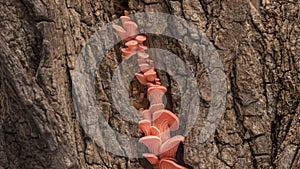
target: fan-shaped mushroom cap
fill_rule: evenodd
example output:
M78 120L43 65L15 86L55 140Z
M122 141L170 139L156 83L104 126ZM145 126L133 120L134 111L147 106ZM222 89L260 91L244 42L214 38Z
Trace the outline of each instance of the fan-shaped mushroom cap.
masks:
M167 159L162 159L159 164L159 169L187 169L187 168L182 166L171 160Z
M146 136L150 135L150 130L151 122L148 120L143 120L139 121L139 128L140 132L144 133Z
M128 16L121 16L120 18L123 26L125 23L126 22L131 21L130 17Z
M128 55L134 52L129 48L122 48L121 50L124 54L128 54Z
M141 137L143 138L139 139L139 142L144 144L148 149L150 152L156 155L158 155L160 147L162 142L160 138L157 136L144 136L146 137Z
M164 88L162 85L161 87L157 87L156 89L151 90L150 94L149 92L148 94L148 98L152 106L152 104L157 104L162 103L162 100L165 93L164 91L165 91L164 89L160 89L160 88ZM158 83L157 81L156 83Z
M165 109L164 110L160 110L153 113L153 121L154 125L160 129L160 127L158 127L166 121L167 122L169 127L171 131L174 131L178 129L179 127L179 120L177 116L170 111Z
M132 37L136 35L137 33L138 35L138 31L137 29L138 27L136 23L131 21L128 21L124 23L123 26L127 32L128 34L128 36Z
M140 43L142 43L148 38L146 36L142 35L137 35L135 39Z
M162 158L175 158L175 157L179 144L184 141L184 137L180 135L176 135L178 136L175 136L165 141L161 146L159 152L159 157Z
M112 25L113 29L115 29L118 35L121 39L124 39L128 37L127 31L122 27L118 25L114 24Z
M144 73L145 78L146 76L147 81L152 82L154 82L154 79L157 77L156 72L154 69L152 69L148 70L148 71Z
M149 89L148 87L147 93L149 94L153 91L157 89L161 90L164 94L167 90L167 88L163 86L157 85L152 85Z
M158 163L158 157L156 155L149 153L143 153L142 155L153 165Z
M136 46L137 46L138 42L135 40L130 40L131 41L127 41L125 44L125 46L127 46L131 48L132 48Z
M145 85L149 82L146 80L146 78L143 74L137 73L135 75L138 80L141 84Z
M150 135L159 136L160 134L160 132L158 128L154 126L150 126Z
M142 115L145 120L147 120L151 121L152 117L151 118L152 115L149 110L143 110Z
M160 103L156 104L152 104L149 108L150 113L151 115L155 112L160 110L164 110L165 106L164 104Z
M147 72L150 68L150 65L146 63L142 64L139 64L140 69L143 73Z
M138 46L138 50L141 51L147 50L149 48L147 46L140 44Z

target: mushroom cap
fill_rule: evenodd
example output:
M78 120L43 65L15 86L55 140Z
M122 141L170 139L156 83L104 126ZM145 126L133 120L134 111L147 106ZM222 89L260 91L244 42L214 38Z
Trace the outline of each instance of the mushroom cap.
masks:
M134 53L126 54L128 53L123 53L122 56L123 59L128 59L132 56L135 55L136 52L132 52Z
M148 120L142 120L140 121L139 122L139 128L140 132L144 133L146 136L149 135L150 135L150 130L151 122Z
M156 125L154 126L158 126L165 123L166 122L167 122L169 127L171 131L174 131L178 129L179 127L179 120L177 116L170 111L165 109L164 110L160 110L153 113L153 119L152 119L154 124ZM159 126L158 128L160 128Z
M160 103L156 104L154 104L149 107L149 112L150 110L151 115L155 112L160 110L164 110L165 106L164 104Z
M114 24L112 26L114 30L115 28L115 30L120 38L122 39L126 39L124 38L128 37L127 31L122 27L118 25Z
M129 48L121 48L121 51L126 54L130 54L134 52Z
M155 70L154 69L151 69L143 74L146 76L149 75L156 75L157 74ZM154 79L155 79L155 78L154 77Z
M140 44L138 46L138 50L141 51L147 50L149 48L147 46Z
M128 16L122 16L120 17L122 24L123 26L125 22L131 21L131 18Z
M179 142L184 142L184 137L180 135L177 135L173 137L166 140L161 146L159 152L159 157L162 158L175 158L176 153L179 145L181 143Z
M130 40L126 42L125 45L126 46L128 46L130 48L136 47L135 46L139 43L135 40Z
M156 104L163 103L163 97L165 93L166 92L161 91L163 90L157 89L152 90L149 94L148 92L148 100L150 101L151 105ZM157 83L156 81L155 83Z
M146 76L147 81L154 82L154 79L157 77L156 72L154 69L150 69L144 73L145 78Z
M146 120L147 120L151 121L152 117L150 116L152 116L149 110L143 110L142 113L143 118Z
M153 91L157 89L160 90L165 93L167 90L167 88L163 86L159 85L152 85L149 89L148 87L147 93L149 94Z
M147 38L145 35L137 35L135 39L140 43L144 42Z
M138 30L137 29L138 27L136 23L132 21L128 21L124 23L123 26L127 32L129 37L136 36L134 35L138 34Z
M158 157L155 155L151 153L143 153L142 155L153 165L158 163Z
M172 160L166 159L162 159L161 161L160 159L159 168L162 169L187 169L187 168L178 164Z
M148 149L150 152L156 155L158 155L160 147L162 142L160 138L161 137L155 136L144 136L146 137L141 137L143 138L139 139L139 142L144 144Z
M135 75L138 80L141 84L146 85L148 82L143 74L137 73Z
M149 70L150 69L150 65L146 63L142 63L144 64L139 64L140 70L143 72L145 72Z
M150 126L150 135L159 136L160 134L160 132L158 128L154 126Z

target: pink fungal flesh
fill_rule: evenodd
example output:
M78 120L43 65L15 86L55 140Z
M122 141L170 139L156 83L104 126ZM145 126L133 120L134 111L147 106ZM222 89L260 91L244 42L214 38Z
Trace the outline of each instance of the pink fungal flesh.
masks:
M160 128L160 124L161 126L165 121L167 122L169 127L171 131L174 131L178 129L179 127L179 120L177 116L168 110L164 109L166 110L163 110L157 111L153 113L153 122L156 127Z
M149 48L143 44L148 38L144 35L138 35L139 32L137 24L130 19L128 11L124 11L124 16L121 17L122 26L116 25L112 25L113 28L125 44L126 48L122 48L122 58L127 59L136 54L138 57L137 62L142 73L136 73L135 75L140 83L148 86L147 94L150 105L149 109L147 110L140 109L142 116L144 120L139 121L139 131L146 135L139 140L139 142L144 144L151 153L143 153L143 156L152 164L154 169L186 169L186 168L178 164L175 158L176 152L180 143L184 141L184 137L179 135L170 138L170 131L176 131L179 127L179 120L177 116L168 110L164 109L166 107L162 102L163 96L168 89L162 85L156 71L154 70L155 66L154 61L150 59L148 54L144 51ZM145 94L140 92L140 100L143 100Z
M170 138L163 143L160 148L159 153L159 157L162 158L175 158L175 157L179 144L184 141L184 137L180 135L176 135L178 136L175 136L171 138Z
M140 140L139 138L139 142L143 143L148 149L150 152L156 155L158 155L160 147L162 142L160 138L157 136L144 136L146 137L142 137Z
M122 27L118 25L113 24L112 26L116 31L118 35L119 35L121 39L125 39L128 35L127 36L127 31Z
M167 88L163 86L157 85L152 85L149 89L148 87L147 93L149 94L154 90L158 89L165 93L167 90ZM154 81L156 79L155 77Z
M152 82L154 82L154 80L157 76L156 75L156 71L155 71L152 69L148 70L148 71L144 73L145 78L146 76L147 81Z
M140 131L144 133L146 136L149 135L150 135L150 128L151 122L148 120L142 120L140 121L139 122L139 127Z
M131 47L129 48L135 47L138 43L138 42L134 40L131 40L127 42L126 41L125 46Z
M138 80L141 84L146 85L148 82L143 74L137 73L135 75Z
M137 24L131 21L128 21L124 23L123 26L126 30L128 32L128 36L130 36L131 37L137 35L135 34L139 34L138 33L137 27L138 28Z
M137 35L135 39L140 43L144 42L147 38L145 37L147 36L141 35Z
M143 45L138 45L138 49L139 51L143 51L148 49L148 47Z
M159 169L187 169L187 168L182 166L171 160L167 159L162 159L159 164Z
M144 110L142 113L143 118L146 120L147 120L151 121L152 119L151 114L149 110Z
M131 21L130 17L128 16L121 16L120 18L123 26L125 23L126 22Z
M149 70L150 68L149 64L145 63L146 64L139 64L140 69L143 73Z
M148 98L151 103L151 105L153 104L157 104L162 103L163 95L164 97L165 92L161 91L163 90L158 89L154 89L154 90L151 91L153 92L148 93Z
M149 153L143 153L142 155L153 165L158 163L158 157L156 155Z
M156 104L154 104L149 107L149 111L151 115L155 112L161 110L163 110L165 106L164 104L160 103Z
M158 128L154 126L150 126L150 134L156 136L160 136L160 132Z

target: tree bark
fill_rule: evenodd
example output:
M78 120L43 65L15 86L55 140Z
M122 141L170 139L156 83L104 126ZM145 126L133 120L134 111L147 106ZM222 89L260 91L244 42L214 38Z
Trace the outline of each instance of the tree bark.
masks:
M166 49L181 57L197 77L201 101L201 108L195 124L187 136L179 154L186 164L193 168L274 168L282 169L289 168L296 169L300 168L300 22L300 2L296 0L265 1L221 0L173 0L94 0L90 1L72 0L49 1L35 0L0 0L0 65L0 168L10 169L25 168L41 169L82 168L90 169L123 168L150 168L149 164L144 159L134 159L117 156L102 149L86 133L82 127L72 99L72 74L75 68L77 58L86 42L98 28L121 16L125 9L133 13L144 12L162 12L171 14L193 23L207 36L217 50L224 66L227 79L226 109L214 134L202 144L197 140L210 104L210 86L208 76L204 67L194 55L182 44L173 39L150 34L147 46ZM110 91L112 72L121 60L118 45L109 52L101 63L96 79L97 96L100 109L104 110L106 119L113 128L121 133L139 137L138 131L133 129L138 124L133 124L117 113L111 100ZM162 82L168 86L169 90L175 89L176 83L162 71ZM170 103L169 108L174 109L174 105L179 105L180 98L169 92ZM133 102L135 107L142 107L148 103ZM136 81L130 86L145 90Z

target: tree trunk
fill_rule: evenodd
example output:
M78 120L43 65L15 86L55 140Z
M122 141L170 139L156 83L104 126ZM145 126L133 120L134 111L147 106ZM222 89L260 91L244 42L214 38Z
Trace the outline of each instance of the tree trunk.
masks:
M300 4L297 0L281 1L266 0L262 1L224 0L184 0L180 1L162 0L94 0L90 1L70 0L49 1L35 0L0 0L1 17L0 30L0 80L0 168L10 169L25 168L41 169L82 168L90 169L121 168L150 168L150 164L143 159L122 157L106 151L89 136L80 123L80 119L72 98L72 81L77 58L87 41L98 28L119 17L127 10L132 13L145 12L161 12L171 14L184 19L194 24L205 34L215 47L224 66L227 87L225 111L214 133L203 143L199 142L198 137L203 125L203 121L208 113L210 104L210 82L205 68L187 48L174 39L157 35L149 35L147 46L166 49L179 56L189 67L197 78L201 101L199 114L190 132L186 135L186 139L178 152L179 160L183 158L184 163L191 168L259 168L300 169L300 19ZM105 111L104 116L114 130L132 136L139 137L137 125L129 122L117 112L112 102L110 89L112 73L121 60L118 43L106 56L100 65L95 84L99 109ZM177 84L163 71L160 76L165 75L165 83L171 91ZM172 103L168 104L170 109L175 109L174 105L179 105L180 99L173 93L169 93ZM133 101L135 107L140 108L147 104ZM141 87L141 85L133 83L131 87Z

